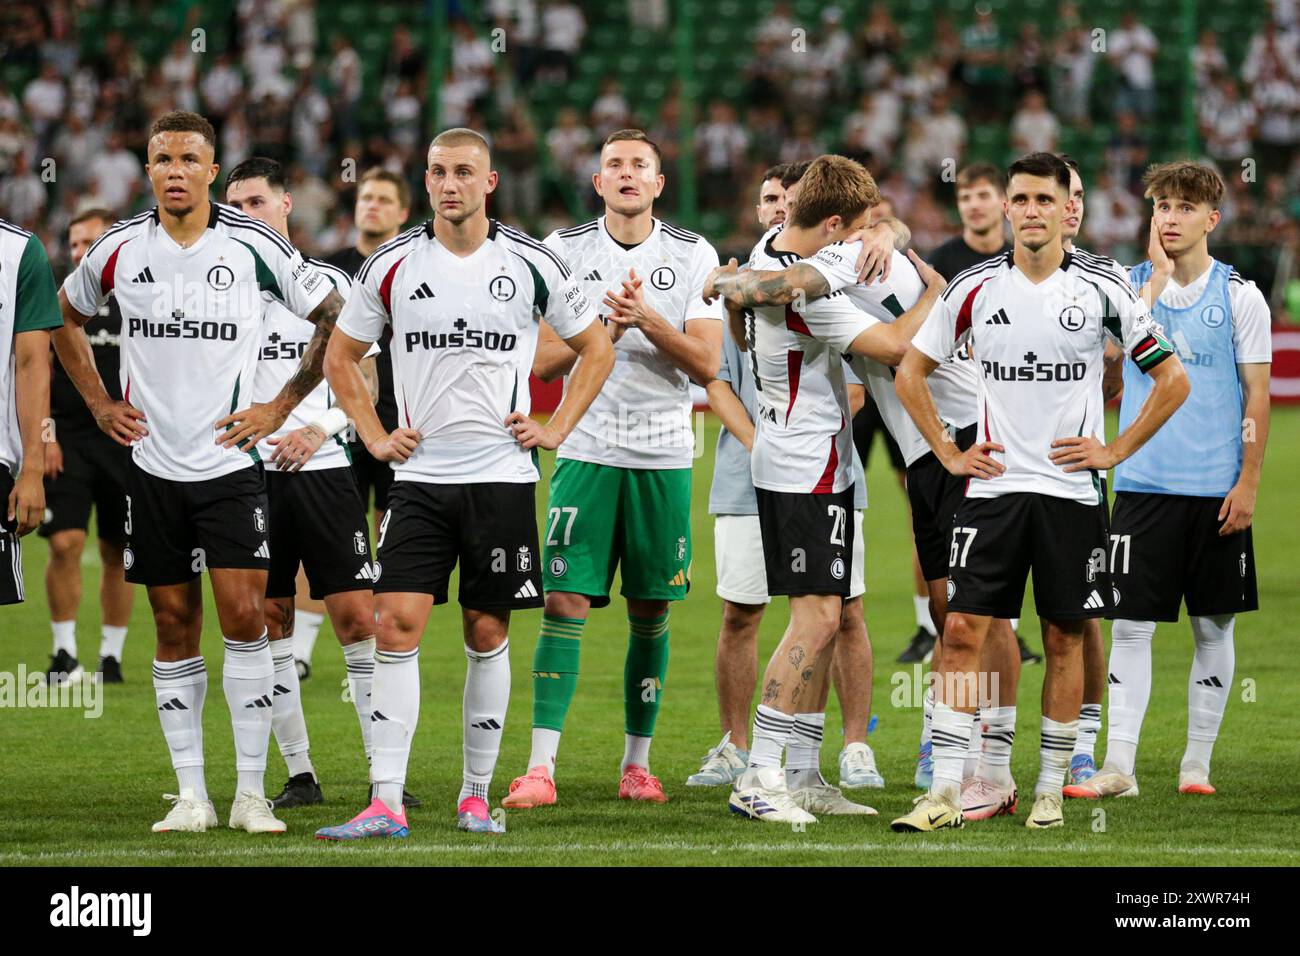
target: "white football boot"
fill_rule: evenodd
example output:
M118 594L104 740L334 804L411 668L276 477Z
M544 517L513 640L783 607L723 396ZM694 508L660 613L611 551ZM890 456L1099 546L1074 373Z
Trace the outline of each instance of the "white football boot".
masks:
M250 791L239 791L231 808L229 827L233 829L242 829L250 833L284 833L287 826L273 815L270 802L264 797Z
M750 818L770 823L799 824L816 823L816 817L802 809L792 798L786 783L784 770L779 767L766 767L743 772L736 780L729 796L729 808L734 812Z
M169 832L203 832L218 825L218 820L214 806L210 800L198 800L186 795L164 794L163 798L174 804L163 820L157 822L152 825L152 832L158 833Z

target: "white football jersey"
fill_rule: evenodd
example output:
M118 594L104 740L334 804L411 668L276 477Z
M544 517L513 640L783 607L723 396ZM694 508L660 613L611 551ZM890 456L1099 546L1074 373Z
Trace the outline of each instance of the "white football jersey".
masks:
M1104 419L1101 387L1105 336L1118 341L1144 372L1173 354L1160 328L1118 267L1106 267L1066 253L1060 268L1036 285L1014 266L1013 252L973 267L953 279L913 341L921 352L941 363L965 343L969 345L979 372L978 440L1000 443L1007 450L993 455L1007 469L998 478L970 480L966 496L984 498L1019 492L1036 493L1093 504L1101 502L1100 475L1091 471L1068 473L1049 459L1053 440L1086 435L1104 442Z
M410 459L393 465L396 479L435 483L534 482L540 479L534 452L523 449L504 424L511 411L531 412L529 379L536 349L539 314L563 338L575 337L595 321L595 314L565 262L555 252L519 231L491 220L486 241L469 256L459 257L437 242L432 220L406 231L376 250L360 269L337 328L359 341L377 342L386 324L393 326L391 349L399 426L417 429L423 437Z
M844 490L854 482L853 449L843 356L859 334L880 321L854 306L843 292L808 301L800 310L791 305L755 308L747 319L746 335L757 398L756 434L750 464L755 487L789 493L832 493ZM780 230L770 231L751 252L749 268L777 272L800 260L796 254L775 250L771 244Z
M144 413L149 434L133 445L133 459L141 469L158 477L182 481L208 480L250 466L258 460L257 449L221 448L213 425L220 419L251 402L268 296L305 319L335 286L285 239L269 227L224 204L212 203L207 232L189 248L182 248L164 231L155 209L119 223L101 235L62 285L71 306L83 315L94 315L112 291L122 314L121 370L123 398Z
M315 326L295 315L269 296L253 392L253 402L267 403L277 396L299 367L303 356L315 332ZM291 432L317 421L335 402L327 382L322 381L291 413L279 430L259 443L258 452L268 470L280 470L271 458L276 448L271 439L282 439ZM350 455L343 432L325 441L300 470L309 471L350 466ZM317 259L308 258L308 262L333 282L335 288L346 301L350 291L351 277L337 267ZM376 343L367 356L377 354L379 349Z
M616 364L588 411L556 453L560 457L622 467L660 469L691 467L693 458L692 402L689 377L658 350L640 330L630 329L615 344ZM722 299L706 305L700 297L709 272L720 264L716 250L703 238L655 218L649 237L633 248L625 248L611 237L602 218L550 234L545 243L572 266L589 300L603 319L605 292L620 290L631 269L642 279L646 302L679 332L689 319L723 319Z

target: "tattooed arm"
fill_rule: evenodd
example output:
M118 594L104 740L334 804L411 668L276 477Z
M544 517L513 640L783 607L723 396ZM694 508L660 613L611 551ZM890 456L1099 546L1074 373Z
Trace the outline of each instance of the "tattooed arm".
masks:
M327 343L345 302L337 290L331 289L328 295L304 318L317 327L303 355L299 368L272 401L235 412L216 423L217 430L226 429L217 440L224 447L250 447L277 431L295 407L323 381L323 365Z
M738 273L727 272L727 267L721 267L711 275L704 294L707 302L720 294L728 304L746 308L790 304L800 297L806 300L826 296L830 291L829 283L819 270L805 262L799 262L781 271L748 270Z

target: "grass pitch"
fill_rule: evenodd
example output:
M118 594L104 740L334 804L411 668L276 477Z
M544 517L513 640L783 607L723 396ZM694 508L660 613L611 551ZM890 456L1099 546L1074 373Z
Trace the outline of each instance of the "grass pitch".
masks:
M1175 787L1186 727L1186 685L1192 650L1188 624L1163 625L1156 637L1153 693L1139 759L1140 799L1067 804L1065 829L1033 833L1022 827L1025 813L934 835L895 835L886 825L917 795L911 784L920 718L910 692L913 671L892 662L913 630L904 499L882 453L873 456L868 477L871 506L867 513L867 618L877 657L874 709L880 723L870 739L888 787L855 796L879 809L879 818L825 819L803 832L743 820L727 812L725 792L683 786L719 733L711 665L721 609L714 587L712 519L705 512L718 422L710 417L705 449L695 468L694 585L690 598L671 610L672 658L651 764L672 798L665 806L631 805L616 798L622 749L622 673L627 621L619 603L593 614L584 638L582 672L559 759L557 807L509 814L504 837L473 836L456 831L453 814L460 773L460 700L465 667L457 605L436 608L425 636L421 661L424 698L407 784L425 803L410 813L410 840L338 846L311 840L315 828L346 820L364 803L367 772L353 708L341 699L343 660L327 623L303 694L315 762L327 803L284 812L290 831L282 837L255 837L223 828L201 835L153 835L148 828L167 809L159 795L176 785L158 725L150 677L153 641L147 600L139 592L124 658L127 684L105 688L102 716L89 720L77 709L0 708L0 865L771 865L775 864L956 865L1296 865L1294 821L1298 803L1289 775L1300 736L1291 626L1300 616L1295 517L1300 508L1300 409L1276 409L1255 526L1262 610L1238 622L1235 686L1214 761L1215 797L1179 797ZM50 642L43 588L45 544L34 536L24 540L28 603L0 610L0 672L45 669ZM511 626L514 692L492 799L497 802L528 758L531 709L530 667L541 611L516 613ZM204 726L209 788L224 824L233 795L234 771L229 717L221 690L221 642L210 608L203 637L210 679ZM1023 792L1031 790L1038 771L1039 666L1024 670L1013 770ZM78 646L84 663L93 662L98 645L98 563L93 541L86 551ZM765 662L787 621L786 604L778 599L762 624L760 657ZM837 781L838 714L833 696L822 765L828 780ZM1022 632L1033 646L1041 645L1028 594ZM277 790L285 771L273 744L267 786Z

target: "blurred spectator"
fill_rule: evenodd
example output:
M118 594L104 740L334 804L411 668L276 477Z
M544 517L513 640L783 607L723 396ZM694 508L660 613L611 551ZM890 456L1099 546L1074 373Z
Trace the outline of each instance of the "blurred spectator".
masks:
M121 132L113 131L109 135L102 155L98 156L92 167L96 183L97 199L95 205L112 210L121 217L131 212L144 187L143 167L136 155L126 148Z
M48 145L53 134L55 125L64 113L66 98L66 89L58 74L57 67L53 62L47 62L43 66L39 76L28 83L23 93L23 104L28 120L37 139L37 149L44 156L48 151Z
M328 74L334 94L334 115L344 138L353 138L359 132L357 112L363 92L363 77L360 57L342 34L336 34L332 41L333 54L330 60Z
M885 3L878 0L872 5L858 36L858 57L861 73L860 80L863 87L870 88L880 83L895 64L902 47L902 36Z
M1141 190L1141 177L1148 164L1149 149L1146 137L1140 129L1136 115L1130 112L1122 112L1116 116L1116 127L1107 147L1105 157L1107 170L1114 181L1135 194L1139 194Z
M587 161L593 146L592 132L582 123L578 110L567 106L557 114L555 126L547 133L546 142L554 167L572 178L593 171L587 168Z
M629 0L627 7L627 12L630 23L635 29L656 32L661 32L667 29L669 22L669 0Z
M299 70L309 69L312 65L318 37L315 4L315 0L290 0L285 19L285 40L291 55L291 60L294 67Z
M755 34L756 41L775 44L788 48L792 40L792 34L797 25L794 21L790 4L784 0L774 4L770 13L760 23Z
M965 88L966 102L971 114L985 120L993 115L1004 85L1005 75L1003 67L1002 38L990 6L986 1L976 4L974 21L961 32L961 63L959 77Z
M718 208L730 204L735 197L739 179L743 170L749 140L746 132L737 120L734 106L727 101L714 99L709 105L707 121L698 127L695 134L695 143L699 158L701 177L701 200L708 208Z
M1121 27L1110 32L1107 53L1119 72L1119 88L1114 106L1117 110L1135 112L1142 119L1150 118L1154 107L1155 91L1154 59L1158 49L1157 40L1150 29L1137 21L1136 14L1130 9L1121 16Z
M611 132L626 128L630 125L630 110L617 78L608 74L602 79L600 93L591 108L590 121L596 139L603 141Z
M1217 32L1206 28L1201 34L1190 55L1197 90L1201 91L1218 82L1220 78L1228 72L1228 64L1225 56L1218 43Z
M538 214L540 201L540 177L536 161L538 142L536 131L527 111L520 102L516 102L497 130L493 145L493 160L500 174L498 186L495 195L501 210L501 217L515 222L533 219Z
M1300 87L1279 60L1272 59L1265 62L1252 93L1251 102L1257 117L1257 130L1255 146L1261 168L1269 172L1285 173L1300 141Z
M33 171L25 154L20 152L15 158L11 169L0 185L0 216L26 229L36 229L38 218L45 208L47 201L46 189L39 176Z
M1015 152L1021 154L1040 151L1056 152L1059 124L1055 116L1047 109L1046 98L1041 90L1032 87L1023 97L1021 107L1014 116L1011 125L1012 147Z
M1139 261L1136 237L1145 220L1145 208L1131 192L1108 175L1103 173L1088 194L1087 216L1083 222L1089 248L1100 253L1113 256L1121 262L1129 263Z
M332 113L328 100L315 83L311 72L304 70L299 75L298 87L291 100L291 107L294 147L299 160L313 174L317 176L324 174L328 160L327 149L332 133Z
M579 51L586 32L586 20L580 8L570 0L543 0L541 24L542 65L550 82L565 83L573 76L573 60Z
M779 161L791 163L813 158L827 152L827 144L821 137L814 119L811 115L803 114L796 117L791 134L784 142L779 153Z
M292 226L311 240L306 243L307 248L314 250L324 248L316 245L315 238L324 227L336 203L335 193L323 179L312 173L302 163L294 163L287 170L287 188L293 199Z
M1229 169L1229 176L1240 167L1241 160L1250 154L1257 116L1254 106L1242 97L1236 80L1229 76L1219 82L1219 100L1202 119L1202 134L1205 139L1207 153L1224 167Z
M1059 35L1054 48L1052 87L1057 110L1069 124L1090 125L1089 102L1097 54L1092 50L1092 36L1077 23L1077 15L1074 24Z
M966 122L951 109L948 94L941 91L933 97L928 111L915 119L909 128L907 143L904 148L904 161L908 178L914 183L933 181L947 162L954 167L961 165L967 138Z
M1019 29L1017 42L1008 55L1008 62L1013 88L1019 91L1034 89L1046 92L1047 88L1046 66L1047 62L1047 52L1037 22L1030 21L1022 24Z
M197 70L197 57L191 50L188 40L182 36L173 41L168 52L159 65L159 77L177 108L193 110L198 109Z
M901 103L897 95L888 89L865 92L861 97L857 109L845 118L842 131L844 149L847 154L868 163L871 168L875 168L875 164L888 165L892 160L901 128Z

